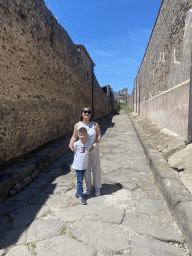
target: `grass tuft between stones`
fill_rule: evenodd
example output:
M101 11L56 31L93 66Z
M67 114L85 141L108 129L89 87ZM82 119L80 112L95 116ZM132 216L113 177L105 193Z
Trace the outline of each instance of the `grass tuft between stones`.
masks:
M24 245L29 247L30 245L32 248L36 248L36 245L33 241L33 243L25 243Z
M123 253L123 251L116 251L115 254L118 255L122 255Z
M34 242L30 245L34 248L36 248L36 244Z
M66 228L67 227L64 227L62 232L59 234L61 235L65 234Z
M77 236L76 238L73 234L71 237L76 240L80 242L82 241L79 239L77 239Z

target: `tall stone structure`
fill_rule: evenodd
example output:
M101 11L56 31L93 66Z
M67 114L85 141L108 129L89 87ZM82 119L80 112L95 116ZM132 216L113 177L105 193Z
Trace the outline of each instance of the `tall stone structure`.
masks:
M136 77L132 94L130 97L129 107L135 112L142 115L146 115L154 122L178 134L184 138L187 138L188 122L189 98L190 66L191 58L192 28L191 30L192 20L192 2L188 0L178 0L172 1L166 0L162 0L154 26L141 64Z
M117 99L121 102L129 103L128 102L128 89L126 88L120 91L118 91L118 98Z
M176 81L173 83L168 82L171 69L172 62L177 63L181 62L183 54L183 43L186 20L187 14L191 7L192 9L192 2L188 0L178 0L172 1L166 0L162 0L157 17L156 18L146 50L141 64L136 77L134 87L135 90L140 90L140 98L141 102L145 101L154 96L158 93L166 90L180 83L182 81Z
M0 0L0 89L1 93L0 100L0 164L11 159L27 153L45 143L66 134L72 130L75 122L79 119L80 109L86 105L92 106L92 98L94 97L94 107L95 119L109 114L114 109L114 105L110 97L105 94L96 80L94 73L94 63L83 45L78 45L74 44L63 27L59 24L55 18L45 5L44 0L16 0L12 1Z

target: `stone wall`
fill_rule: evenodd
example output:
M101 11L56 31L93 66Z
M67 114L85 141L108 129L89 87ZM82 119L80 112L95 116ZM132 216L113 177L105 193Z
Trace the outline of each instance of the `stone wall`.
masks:
M154 122L180 135L186 139L188 126L189 98L189 88L190 70L191 56L192 34L192 2L185 0L162 0L161 4L152 32L141 64L134 83L134 88L131 96L133 100L132 105L133 111L142 115L146 115Z
M94 119L96 120L102 117L102 116L106 116L109 112L112 112L119 109L119 104L116 99L115 100L113 94L110 89L109 92L110 97L107 95L99 85L99 84L95 75L94 76L94 114Z
M154 96L159 92L164 91L169 88L186 80L180 81L173 84L168 84L171 67L171 62L179 62L182 60L183 52L183 42L185 26L186 18L188 12L192 6L192 2L188 0L162 0L162 1L154 26L141 64L136 77L135 82L135 89L139 90L141 102L145 101Z
M133 110L133 93L130 95L128 95L128 102L127 106L132 112Z
M92 67L94 64L86 54L85 51L79 51L79 46L74 44L63 27L59 24L55 18L45 5L44 0L16 0L12 1L0 0L0 88L1 92L0 105L0 164L10 159L24 154L51 140L66 134L72 130L75 122L79 119L79 110L86 104L91 106L92 102ZM96 116L100 116L108 114L113 110L113 103L110 98L105 95L98 83L95 83L95 101L99 102L95 110Z
M120 91L118 91L118 98L117 99L121 102L128 103L128 91L127 93L128 89L126 88Z
M188 102L189 96L189 79L187 81L169 89L154 97L145 102L142 102L140 108L140 113L142 116L146 116L153 122L181 136L185 140L187 139L188 131L188 120L189 100Z

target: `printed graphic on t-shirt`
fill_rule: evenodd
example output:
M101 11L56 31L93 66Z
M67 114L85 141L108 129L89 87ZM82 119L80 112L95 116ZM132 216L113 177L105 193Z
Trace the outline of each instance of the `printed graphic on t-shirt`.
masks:
M81 153L85 153L85 147L81 147Z

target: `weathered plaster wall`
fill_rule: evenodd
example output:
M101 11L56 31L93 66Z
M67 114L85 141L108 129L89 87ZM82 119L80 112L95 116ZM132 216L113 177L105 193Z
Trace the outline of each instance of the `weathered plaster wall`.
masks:
M140 91L140 98L141 102L148 100L151 96L155 96L159 91L163 91L182 82L182 81L176 82L168 87L168 83L172 60L174 53L174 58L175 62L179 62L182 60L183 52L183 39L185 26L185 22L188 11L192 8L192 1L186 0L163 0L160 7L151 35L146 51L135 81ZM185 78L183 81L187 79Z
M85 57L84 53L78 51L78 46L74 44L63 27L57 21L50 11L47 8L42 0L16 0L12 1L0 0L0 111L0 164L3 162L26 153L48 141L61 136L69 132L73 129L74 123L79 119L79 111L84 104L92 106L92 75L86 75L92 73L92 63L88 57ZM100 103L96 108L95 112L99 116L110 113L112 109L112 103L110 98L105 95L100 88L99 83L94 86L98 92L96 98L98 98Z
M139 114L146 115L154 122L180 135L185 139L187 138L188 126L189 96L190 62L191 63L192 26L192 2L185 0L163 0L160 7L142 62L134 83L134 88L132 93L133 103L133 110Z
M140 113L142 116L146 116L153 122L181 136L186 140L188 133L188 120L189 100L188 102L189 96L189 79L183 83L171 88L168 90L152 98L145 102L141 102Z
M127 105L130 110L133 111L133 103L134 105L133 100L133 93L130 95L128 95L128 105Z
M186 80L190 78L190 71L191 61L192 53L191 55L192 49L192 9L190 9L187 13L185 21L185 27L184 31L183 42L182 57L180 61L176 61L175 59L174 52L173 53L171 61L171 64L167 88L170 88L176 85L177 84L179 84Z

